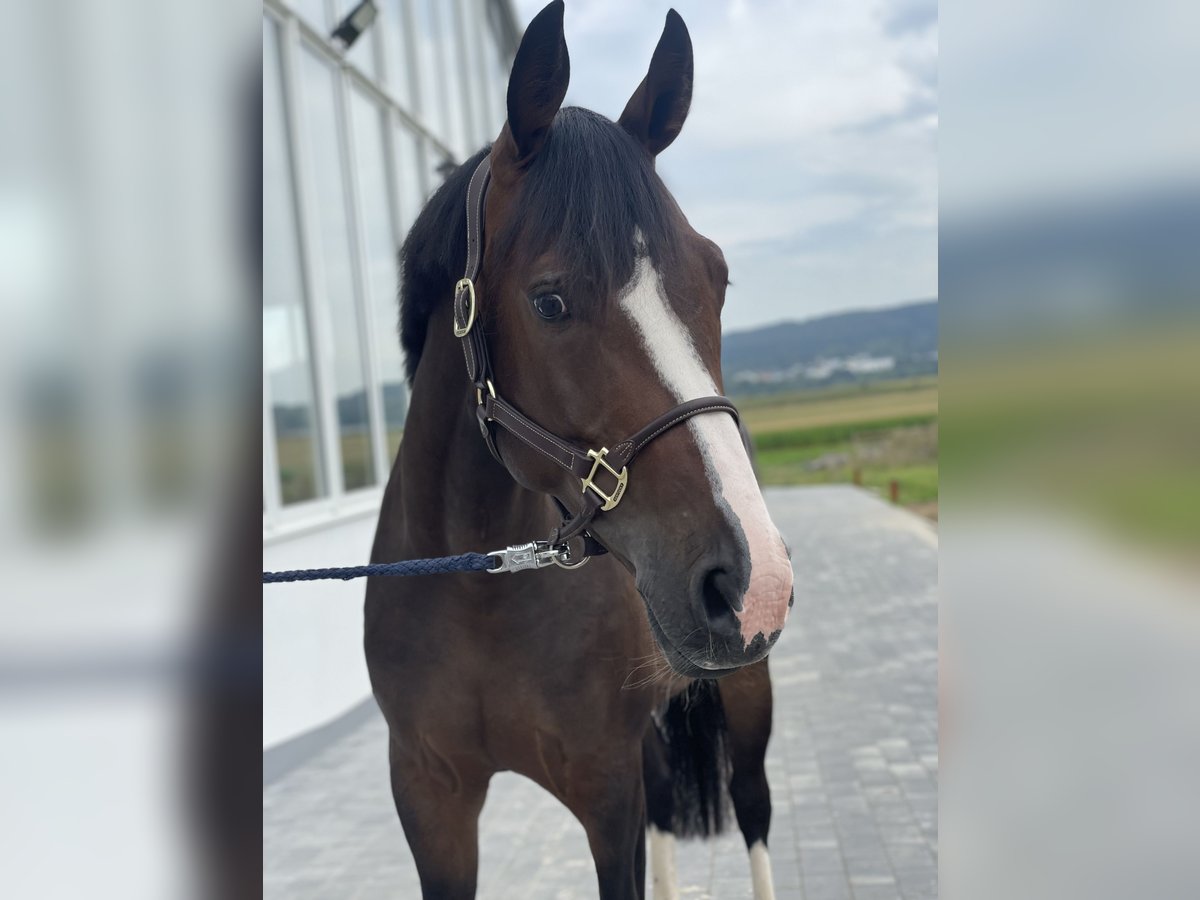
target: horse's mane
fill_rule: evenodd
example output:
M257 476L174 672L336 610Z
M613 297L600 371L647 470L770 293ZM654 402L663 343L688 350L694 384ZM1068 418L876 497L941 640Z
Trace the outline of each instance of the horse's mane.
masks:
M518 236L523 246L556 252L573 283L586 285L591 296L608 297L631 278L635 257L634 235L640 231L650 256L657 261L674 254L675 241L672 220L678 209L654 169L652 158L626 131L605 117L582 108L570 107L560 110L541 150L530 164L512 221L517 225L510 233L485 233L503 257L513 254ZM420 359L430 315L437 303L448 302L464 268L466 239L465 198L470 177L489 147L485 147L451 174L422 210L401 249L400 332L410 384Z

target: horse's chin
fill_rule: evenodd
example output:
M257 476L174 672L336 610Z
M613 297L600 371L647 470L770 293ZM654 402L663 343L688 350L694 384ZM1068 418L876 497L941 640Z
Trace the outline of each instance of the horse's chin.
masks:
M661 625L650 601L642 595L652 635L669 667L678 676L694 679L713 680L719 679L761 659L767 653L755 654L734 664L730 664L708 659L694 652L690 653L669 637Z

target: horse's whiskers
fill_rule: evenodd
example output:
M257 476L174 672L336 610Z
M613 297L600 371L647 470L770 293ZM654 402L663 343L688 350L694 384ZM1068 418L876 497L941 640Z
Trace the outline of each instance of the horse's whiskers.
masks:
M661 652L654 652L640 657L630 658L629 662L633 664L621 687L621 691L638 689L666 680L670 672L670 668ZM649 673L635 681L631 681L640 671L650 669Z

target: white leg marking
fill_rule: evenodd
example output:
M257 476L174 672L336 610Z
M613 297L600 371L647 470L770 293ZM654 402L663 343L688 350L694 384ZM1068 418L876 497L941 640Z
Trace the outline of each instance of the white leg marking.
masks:
M768 850L762 841L756 841L749 849L749 854L754 900L775 900L772 875Z
M758 633L769 635L782 628L788 613L788 602L792 588L792 569L783 541L770 519L739 433L733 419L724 413L696 416L687 423L697 441L719 507L745 535L751 560L751 581L743 600L743 610L739 618L744 641L749 644ZM638 259L633 278L619 296L622 309L630 317L660 378L679 402L717 394L716 384L701 360L689 334L666 299L659 276L645 255Z
M672 833L659 831L653 824L648 828L650 850L652 885L652 895L655 900L679 900L675 850L675 837Z

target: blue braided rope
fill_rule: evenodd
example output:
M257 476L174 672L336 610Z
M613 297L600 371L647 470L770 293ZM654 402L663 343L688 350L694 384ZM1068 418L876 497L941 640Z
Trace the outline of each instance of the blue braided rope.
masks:
M447 574L460 572L485 571L494 567L495 561L490 555L479 553L467 553L455 556L358 566L263 572L262 583L269 583L324 580L347 580L371 576L405 576Z

